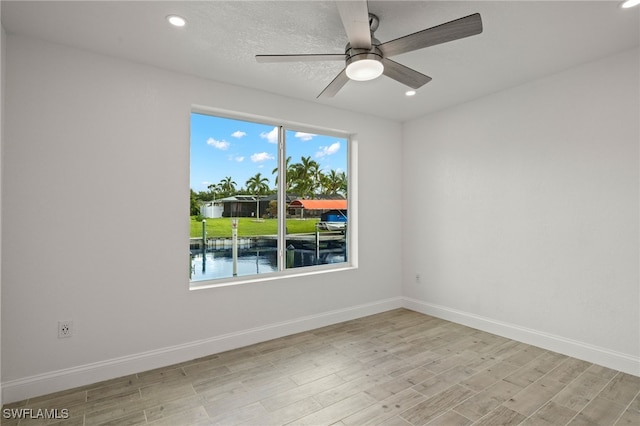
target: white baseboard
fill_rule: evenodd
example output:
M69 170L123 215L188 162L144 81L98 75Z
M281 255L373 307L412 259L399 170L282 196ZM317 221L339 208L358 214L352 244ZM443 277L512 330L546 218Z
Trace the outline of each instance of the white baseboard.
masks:
M137 373L155 368L159 368L217 353L325 326L403 307L403 299L398 297L356 306L293 319L263 326L146 352L121 357L4 382L1 387L3 402L10 403L50 393Z
M614 351L604 348L555 335L488 318L438 305L433 304L418 300L405 297L403 306L408 309L464 325L487 332L539 347L620 371L640 377L640 357Z
M4 403L9 403L46 394L166 366L289 335L402 307L553 351L634 375L640 376L640 358L577 341L461 311L405 297L398 297L303 317L169 347L36 375L14 380L3 382L0 390Z

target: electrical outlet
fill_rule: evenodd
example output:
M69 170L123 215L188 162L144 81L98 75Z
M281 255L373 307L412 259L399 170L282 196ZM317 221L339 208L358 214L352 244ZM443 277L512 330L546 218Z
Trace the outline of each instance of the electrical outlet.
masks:
M64 338L71 337L73 334L73 321L71 320L64 320L58 322L58 338Z

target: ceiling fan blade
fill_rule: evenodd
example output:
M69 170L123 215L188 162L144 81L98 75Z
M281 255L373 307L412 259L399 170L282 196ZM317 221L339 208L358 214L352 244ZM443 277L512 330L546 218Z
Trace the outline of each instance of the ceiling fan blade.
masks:
M287 54L283 55L256 55L255 57L257 62L262 63L298 62L327 61L332 61L345 60L345 54Z
M397 81L414 89L417 89L432 80L432 78L421 73L389 59L383 57L382 61L384 68L383 74Z
M337 93L349 80L346 74L346 69L343 69L334 79L316 98L329 98L334 97Z
M477 13L472 15L455 20L427 29L393 40L389 41L378 46L385 57L392 56L455 40L479 34L483 31L481 15Z
M338 10L350 44L352 48L371 49L371 33L369 21L369 14L366 0L358 1L336 1Z

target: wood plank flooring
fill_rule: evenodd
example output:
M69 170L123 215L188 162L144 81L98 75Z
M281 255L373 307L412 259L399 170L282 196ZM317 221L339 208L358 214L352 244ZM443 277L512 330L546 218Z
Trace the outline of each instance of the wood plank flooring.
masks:
M432 425L640 425L640 378L559 354L404 309L399 309L214 355L184 363L10 404L2 408L30 414L27 419L2 419L2 425L64 424L69 425L333 425L344 426L380 425L389 426ZM68 409L69 418L63 421L38 418L38 409Z

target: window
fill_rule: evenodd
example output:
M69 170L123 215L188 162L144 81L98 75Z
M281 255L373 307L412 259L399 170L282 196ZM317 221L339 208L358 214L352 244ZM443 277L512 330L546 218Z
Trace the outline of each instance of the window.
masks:
M310 272L351 265L350 252L350 225L354 219L349 214L349 184L348 173L350 142L348 135L274 122L231 118L198 111L191 114L190 223L190 282L195 286L234 282L280 275L286 271Z

